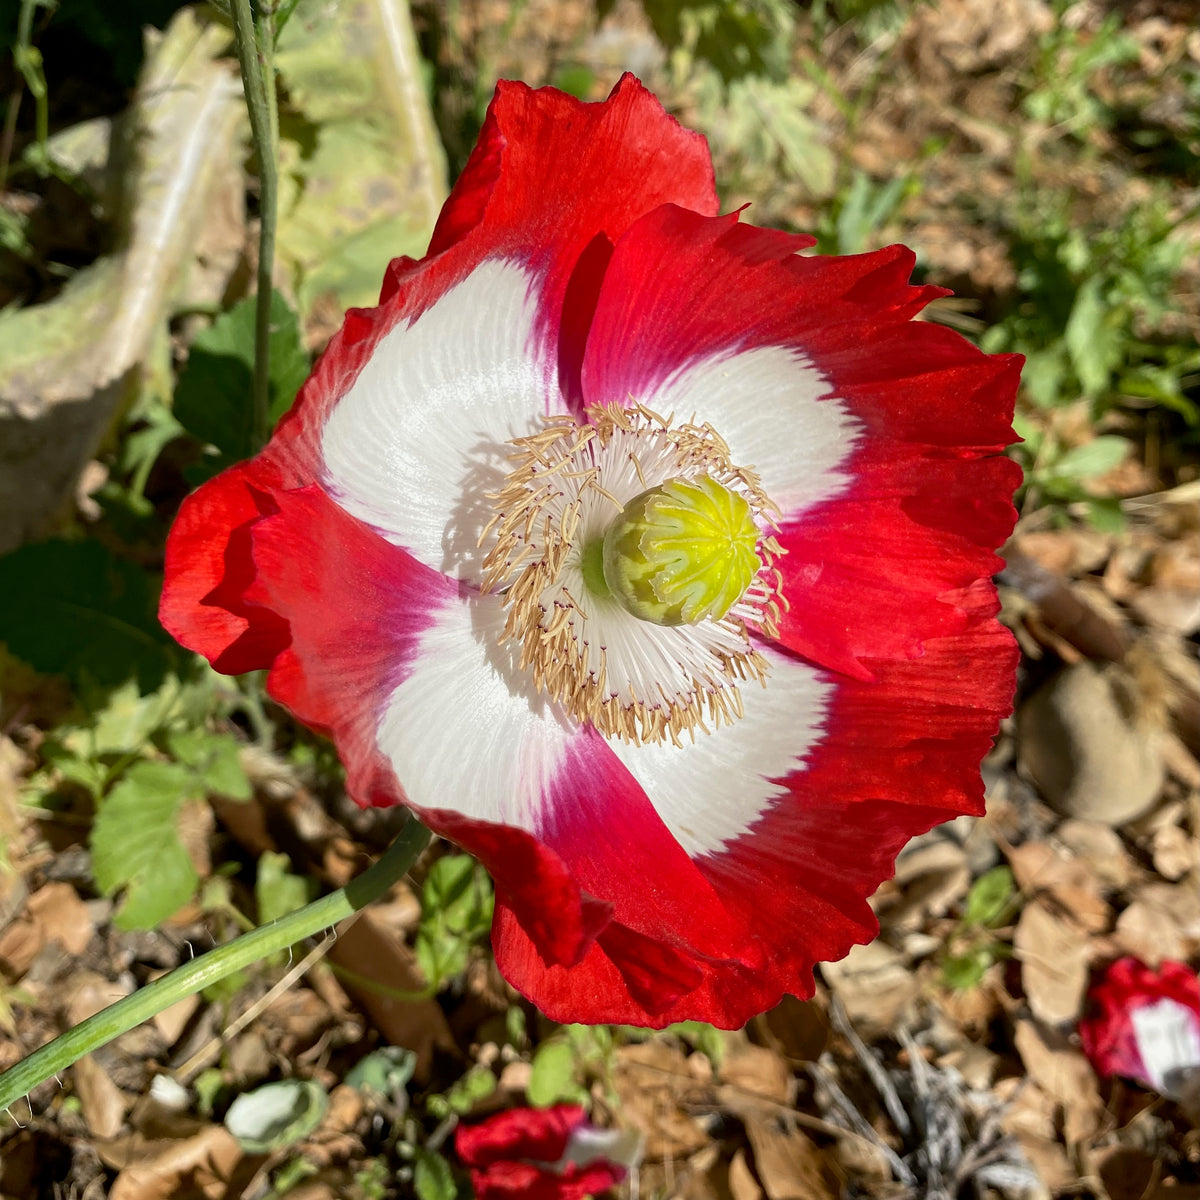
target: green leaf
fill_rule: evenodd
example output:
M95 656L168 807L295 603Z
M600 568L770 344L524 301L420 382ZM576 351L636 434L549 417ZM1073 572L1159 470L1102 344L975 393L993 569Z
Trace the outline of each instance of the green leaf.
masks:
M142 751L168 718L180 695L179 680L170 675L161 687L148 695L143 695L133 680L126 682L112 692L104 706L95 716L91 729L86 732L86 739L94 755L121 755Z
M1104 280L1098 275L1087 279L1079 290L1064 332L1064 338L1073 366L1085 393L1090 396L1098 396L1107 389L1113 370L1121 360L1121 346L1108 322L1110 309L1103 295Z
M582 100L588 100L596 80L595 74L590 67L578 64L569 64L560 68L553 80L553 86Z
M1015 881L1012 871L1006 866L998 866L985 873L974 882L968 895L963 918L967 925L990 927L1000 923L1008 913L1015 890Z
M1068 367L1061 345L1056 345L1049 349L1037 351L1030 349L1026 351L1026 362L1022 372L1022 384L1039 408L1048 409L1056 406L1063 401Z
M682 1038L708 1058L715 1069L719 1067L726 1049L725 1039L721 1032L710 1024L698 1021L683 1021L668 1026L665 1032L673 1033Z
M1060 479L1089 479L1103 474L1119 465L1126 457L1130 449L1130 441L1115 435L1101 435L1084 444L1070 450L1037 474Z
M1125 515L1119 499L1110 497L1090 500L1087 503L1087 519L1094 528L1103 533L1122 533L1126 527Z
M252 788L240 762L240 744L231 734L211 733L202 729L173 732L169 735L167 744L171 754L196 772L205 791L237 800L248 800L252 794Z
M119 559L96 542L52 541L24 547L0 559L0 634L11 653L41 672L66 674L75 682L89 678L106 690L134 678L142 692L152 692L161 682L176 659L173 645L156 618L157 595L146 570Z
M173 416L195 437L217 448L219 456L205 462L208 475L253 453L253 383L255 344L255 297L249 297L221 316L194 340L174 395ZM271 293L271 330L269 363L270 399L269 419L271 426L287 411L309 371L309 361L301 337L298 317L278 291Z
M194 776L187 768L175 763L141 761L135 763L103 802L90 836L95 882L106 897L124 888L126 893L114 923L122 930L154 928L186 903L194 893L199 880L179 837L177 821L180 808L194 786Z
M492 886L486 874L470 855L446 855L434 863L424 884L422 896L422 917L416 940L418 959L429 982L435 987L464 969L472 945L486 935L490 929L494 904Z
M226 1114L224 1124L247 1153L265 1154L291 1146L307 1137L317 1129L328 1107L328 1095L317 1082L291 1079L267 1084L237 1097Z
M96 761L90 754L63 743L52 737L47 739L40 751L43 762L59 773L63 780L80 785L98 797L107 785L108 770L104 764ZM55 790L48 780L35 777L30 783L31 793L44 796Z
M226 1085L224 1071L215 1067L204 1070L197 1076L192 1085L197 1097L197 1109L203 1116L211 1116L221 1093L225 1091Z
M869 249L878 230L893 216L905 197L909 184L908 178L902 176L877 185L863 170L857 170L843 201L836 222L838 254L853 254Z
M951 988L961 991L969 990L979 984L987 970L993 963L994 957L990 947L984 945L965 954L947 958L942 965L942 973L945 984Z
M436 1153L422 1149L417 1154L414 1170L414 1187L418 1200L456 1200L457 1188L451 1168L445 1159Z
M580 1090L575 1078L575 1056L570 1046L564 1041L552 1041L543 1044L534 1055L527 1091L527 1096L531 1104L537 1107L548 1107L561 1100L575 1098Z
M260 925L276 920L304 906L309 900L309 885L306 879L288 872L289 858L286 854L267 851L259 858L255 890Z
M402 1047L386 1046L370 1053L361 1060L346 1074L344 1082L358 1091L391 1100L395 1102L405 1090L415 1071L417 1056L413 1051Z

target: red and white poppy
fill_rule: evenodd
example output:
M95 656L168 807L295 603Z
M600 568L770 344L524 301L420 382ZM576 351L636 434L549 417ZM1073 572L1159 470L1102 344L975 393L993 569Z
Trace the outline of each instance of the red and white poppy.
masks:
M555 1020L661 1025L691 1017L735 1028L788 993L811 995L813 964L838 957L878 932L868 901L908 838L956 815L983 810L978 764L1010 703L1017 651L996 617L995 550L1011 529L1018 468L1004 456L1021 360L983 354L951 330L912 319L941 290L908 283L914 256L901 246L849 257L802 256L812 241L720 216L706 142L678 125L631 75L601 104L502 82L472 156L443 210L426 257L390 264L378 308L351 311L264 451L206 484L186 501L169 538L161 616L169 631L227 673L270 667L269 692L338 746L351 796L364 805L402 804L485 863L496 881L495 954L504 976ZM650 515L677 531L639 559ZM622 518L634 558L605 536Z
M561 1105L542 1110L521 1108L505 1111L477 1124L460 1125L456 1131L455 1148L459 1159L468 1167L477 1200L578 1200L603 1193L617 1184L641 1158L642 1139L637 1133L600 1129L588 1122L581 1106Z
M1120 1075L1177 1100L1190 1099L1194 1105L1200 1073L1200 978L1182 962L1165 960L1155 969L1130 956L1112 962L1101 981L1088 992L1090 1012L1078 1025L1084 1052L1102 1077Z

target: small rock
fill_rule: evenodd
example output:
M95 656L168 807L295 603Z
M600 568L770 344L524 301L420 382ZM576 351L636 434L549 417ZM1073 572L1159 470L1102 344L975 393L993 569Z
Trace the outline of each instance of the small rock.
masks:
M1035 783L1046 802L1060 814L1118 826L1134 819L1150 809L1160 794L1165 777L1160 728L1139 710L1137 687L1132 677L1115 663L1103 666L1085 661L1068 666L1056 674L1019 708L1020 765Z

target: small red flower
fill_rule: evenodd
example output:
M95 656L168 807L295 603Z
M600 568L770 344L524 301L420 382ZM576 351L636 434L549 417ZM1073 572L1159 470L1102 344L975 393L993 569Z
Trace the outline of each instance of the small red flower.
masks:
M811 995L813 966L873 937L879 927L867 902L909 837L983 804L978 765L1010 703L1017 651L996 618L995 549L1011 531L1017 467L1005 457L1020 359L985 355L949 329L912 318L942 290L908 283L914 256L901 246L841 259L803 255L812 239L755 228L719 211L708 150L629 75L603 104L502 82L472 156L444 208L425 258L391 263L377 309L351 311L264 451L203 486L184 503L168 542L161 620L178 639L230 674L268 666L270 694L338 744L351 796L364 805L408 804L433 829L480 857L496 881L494 949L502 973L554 1020L661 1025L692 1017L735 1028L788 993Z
M1167 960L1156 970L1129 956L1115 961L1088 994L1093 1013L1078 1023L1083 1050L1100 1076L1122 1075L1174 1099L1183 1098L1188 1080L1200 1074L1200 978L1183 963Z
M459 1125L455 1145L459 1159L469 1168L477 1200L578 1200L604 1192L621 1181L640 1156L640 1138L625 1132L597 1129L586 1120L582 1107L564 1105L542 1110L524 1108L505 1111L477 1125Z

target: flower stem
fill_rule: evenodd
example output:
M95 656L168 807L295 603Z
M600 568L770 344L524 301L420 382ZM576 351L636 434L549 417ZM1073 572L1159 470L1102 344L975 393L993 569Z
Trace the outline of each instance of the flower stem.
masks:
M8 1108L13 1102L76 1061L182 999L239 970L343 920L381 896L406 873L431 838L428 830L414 818L410 818L390 847L378 861L343 888L292 913L189 962L80 1023L0 1075L0 1110Z
M278 170L277 160L278 118L274 60L273 9L260 0L258 22L252 17L250 0L230 0L235 43L249 115L252 139L258 156L260 189L259 199L260 228L256 291L255 364L253 387L253 440L256 451L267 441L269 415L269 363L270 321L277 214Z

